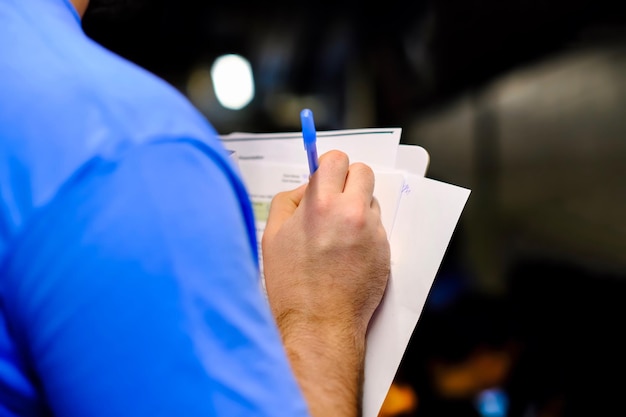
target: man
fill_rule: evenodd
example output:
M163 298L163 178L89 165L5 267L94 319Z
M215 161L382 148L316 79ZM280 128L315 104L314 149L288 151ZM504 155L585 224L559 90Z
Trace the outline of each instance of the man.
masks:
M384 292L389 270L389 247L373 194L373 171L363 164L350 164L346 155L337 151L323 155L308 185L275 197L263 241L264 266L270 309L260 289L253 218L246 190L212 127L178 92L161 80L94 43L83 34L80 20L89 0L1 0L0 15L0 416L306 416L359 416L366 327Z

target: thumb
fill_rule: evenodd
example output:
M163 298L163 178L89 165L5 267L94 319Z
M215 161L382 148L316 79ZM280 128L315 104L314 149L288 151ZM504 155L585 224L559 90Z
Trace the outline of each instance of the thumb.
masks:
M307 184L304 184L293 190L277 193L272 200L266 225L264 235L268 235L273 236L280 228L285 221L292 216L295 211L300 204L306 190Z

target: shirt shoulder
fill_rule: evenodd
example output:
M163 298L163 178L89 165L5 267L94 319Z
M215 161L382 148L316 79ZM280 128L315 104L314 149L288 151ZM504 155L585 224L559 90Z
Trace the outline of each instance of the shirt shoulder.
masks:
M65 183L83 167L95 159L116 160L135 147L155 141L180 139L197 141L212 149L228 171L228 157L215 130L206 118L175 88L163 80L95 43L82 32L71 15L64 19L48 18L45 10L37 12L42 16L35 27L23 15L32 11L27 8L11 15L11 3L0 3L0 20L5 19L0 26L0 45L4 54L0 66L0 146L0 260L10 241L35 211L47 204ZM64 3L59 0L40 2L47 7Z

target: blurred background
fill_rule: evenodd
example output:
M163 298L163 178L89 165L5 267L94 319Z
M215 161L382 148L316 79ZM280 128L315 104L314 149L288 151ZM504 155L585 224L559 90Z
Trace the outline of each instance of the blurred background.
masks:
M311 107L319 130L376 127L402 127L402 142L423 146L432 158L427 176L473 190L383 409L380 417L437 416L541 417L618 415L624 413L625 361L626 344L621 333L626 327L626 24L626 1L588 0L521 1L472 0L356 2L292 2L129 0L118 9L92 9L83 22L86 33L99 43L165 79L190 98L222 134L238 131L269 132L298 131L300 109ZM239 76L234 88L227 81Z

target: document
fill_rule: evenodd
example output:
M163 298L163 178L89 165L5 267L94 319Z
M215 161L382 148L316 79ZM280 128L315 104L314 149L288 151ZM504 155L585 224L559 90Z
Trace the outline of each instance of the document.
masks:
M317 132L317 147L319 155L333 149L342 150L348 154L351 162L366 162L373 168L394 168L396 160L401 131L398 127L390 129L364 129ZM255 134L251 133L232 133L221 137L228 149L237 153L240 161L274 162L307 166L304 150L302 132L290 133Z
M344 150L352 162L364 162L371 166L375 174L374 194L381 206L381 217L390 241L391 253L391 274L384 297L371 322L367 333L363 406L363 417L377 417L419 318L451 238L470 193L469 189L427 178L426 174L429 161L428 152L420 146L400 144L401 128L369 129L317 132L317 146L320 155L332 149ZM226 148L236 153L240 170L253 204L258 241L260 245L272 198L278 192L292 189L308 181L309 173L301 132L268 134L235 133L221 137ZM263 254L259 246L260 262Z

